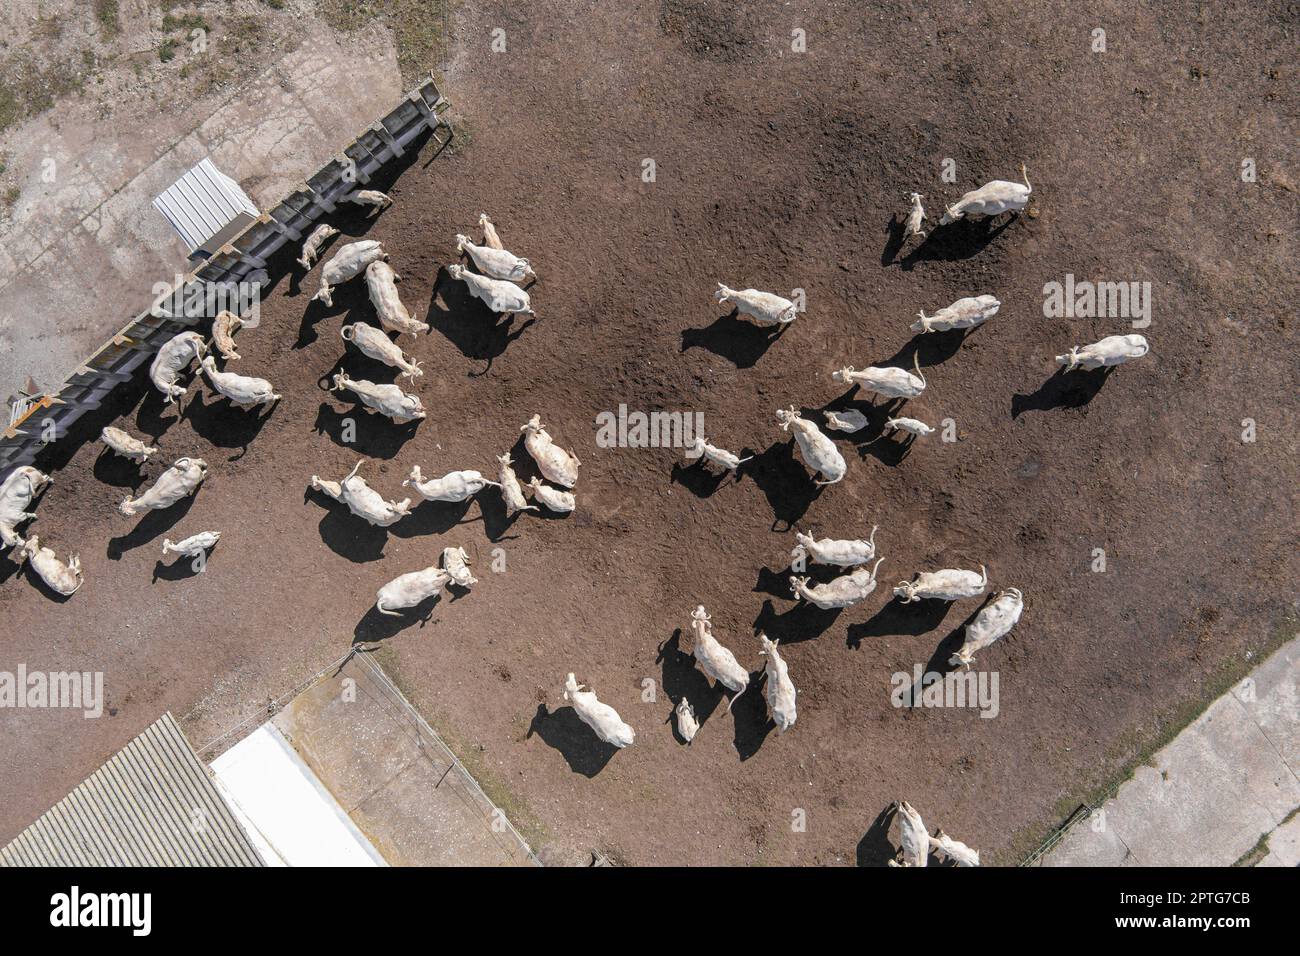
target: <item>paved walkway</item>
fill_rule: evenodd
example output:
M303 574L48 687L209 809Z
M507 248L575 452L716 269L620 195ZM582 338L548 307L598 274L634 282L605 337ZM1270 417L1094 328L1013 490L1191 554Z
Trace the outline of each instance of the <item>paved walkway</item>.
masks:
M1300 728L1300 641L1299 637L1284 645L1156 754L1150 766L1143 766L1096 815L1077 824L1041 862L1050 866L1229 866L1256 850L1248 861L1260 866L1300 866ZM1258 855L1262 837L1267 839L1262 856Z
M261 209L268 209L399 100L404 93L390 37L384 31L368 30L348 35L344 43L324 25L313 24L296 49L225 99L194 111L160 112L152 126L121 124L87 114L88 105L64 101L10 135L10 169L25 171L12 225L0 238L0 400L13 393L31 376L41 388L57 385L105 339L152 302L151 287L187 270L186 249L151 203L153 198L204 156L237 180ZM41 174L53 169L52 182Z

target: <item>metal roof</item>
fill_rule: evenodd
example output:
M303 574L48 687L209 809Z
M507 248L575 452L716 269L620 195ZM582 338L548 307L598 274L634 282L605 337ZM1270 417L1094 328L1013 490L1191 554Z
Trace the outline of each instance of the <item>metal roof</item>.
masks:
M257 219L259 211L235 180L220 172L206 157L155 199L153 204L168 220L192 252L203 246L242 213Z
M92 867L141 866L262 866L262 861L169 712L108 760L91 776L0 851L0 866L69 866Z

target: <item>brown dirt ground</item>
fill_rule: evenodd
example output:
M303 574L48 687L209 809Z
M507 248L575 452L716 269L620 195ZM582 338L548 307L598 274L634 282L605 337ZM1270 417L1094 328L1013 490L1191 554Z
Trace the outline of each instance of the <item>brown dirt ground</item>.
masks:
M166 708L180 715L199 744L332 661L355 640L382 641L384 661L552 861L576 860L591 847L631 863L878 863L889 853L880 812L898 796L997 863L1015 861L1083 792L1112 779L1193 704L1294 627L1296 459L1294 114L1294 14L1284 3L1234 4L1214 14L1196 4L960 8L830 2L808 7L675 1L661 4L462 4L449 89L466 134L456 152L418 159L390 188L397 203L376 220L342 218L345 232L386 241L407 303L435 329L409 348L427 364L418 389L431 416L413 429L362 414L355 448L337 441L350 405L320 387L344 352L337 327L371 312L360 283L340 288L334 309L307 305L319 275L279 281L265 303L262 328L241 334L239 372L268 376L287 396L263 423L193 390L183 417L139 389L99 417L157 437L168 457L201 454L213 473L193 500L158 516L127 520L113 510L132 474L91 444L60 443L43 463L58 470L31 528L61 551L80 549L88 580L74 599L56 604L2 561L3 667L105 670L113 717L18 711L1 715L0 840L10 837ZM1001 714L892 708L889 675L947 655L977 602L903 609L878 594L838 616L793 609L784 587L791 523L838 535L879 530L883 583L925 567L987 563L994 585L1023 588L1028 608L1013 634L978 659L1001 676ZM489 468L534 411L583 460L579 513L564 521L525 516L507 527L495 494L465 508L426 506L384 533L304 490L311 473L337 478L365 453L369 480L394 496L409 469ZM772 413L790 402L813 410L845 395L827 375L837 365L908 361L917 347L930 384L910 413L959 422L960 443L920 442L903 458L888 440L846 451L850 473L816 495ZM1105 377L1053 378L1053 354L1128 328L1124 320L1043 319L1042 285L1065 276L1153 282L1152 355ZM782 640L800 696L798 725L774 735L752 690L730 716L671 640L697 602L712 610L718 635L757 670L756 627ZM681 468L673 450L597 449L593 418L618 407L703 411L712 440L757 454L738 479L715 484ZM481 209L493 212L508 246L536 263L535 320L497 326L442 270ZM988 178L1012 178L1023 159L1036 189L1030 214L1006 224L956 224L908 256L895 250L905 193L916 187L932 210ZM378 585L432 561L449 542L471 549L481 581L471 594L433 606L429 620L394 622L368 610ZM715 281L808 293L808 312L775 341L727 318L710 300ZM637 727L636 746L613 755L599 748L559 698L570 669ZM967 339L909 340L913 314L983 291L1003 299L1001 314ZM205 574L181 578L156 566L162 539L210 528L225 532ZM682 692L708 717L693 747L679 745L666 721ZM491 27L507 29L508 53L485 52ZM941 157L958 160L958 185L938 181ZM1088 52L1092 27L1107 28L1109 53ZM1261 182L1239 182L1243 156L1257 158ZM789 52L791 27L807 29L809 52ZM1093 547L1108 549L1108 573L1088 570ZM1244 417L1258 421L1258 443L1238 440ZM501 546L508 571L489 573L489 549ZM640 702L645 677L662 685L655 704ZM641 158L657 160L657 182L640 182ZM376 371L354 354L341 359L356 374ZM807 832L791 832L795 809L807 811Z

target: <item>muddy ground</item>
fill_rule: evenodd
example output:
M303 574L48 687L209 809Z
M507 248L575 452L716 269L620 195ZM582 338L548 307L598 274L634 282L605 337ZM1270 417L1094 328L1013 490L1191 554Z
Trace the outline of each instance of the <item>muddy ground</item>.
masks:
M1212 15L1191 2L1145 10L1046 2L1022 13L974 6L927 13L910 4L542 4L462 4L448 89L464 127L456 151L418 157L390 186L396 204L377 219L339 217L345 234L385 240L407 304L434 329L407 347L426 365L417 389L431 415L417 427L394 427L324 390L335 367L389 382L383 369L344 350L338 326L373 314L360 283L339 288L333 309L309 304L320 273L281 275L263 306L262 328L240 334L238 372L269 377L286 398L263 418L192 388L182 416L139 388L99 418L157 438L167 458L201 454L213 473L194 499L161 514L127 520L113 506L144 478L90 444L59 443L43 464L58 470L31 529L60 550L80 550L87 583L71 600L57 603L2 561L3 668L104 670L113 715L94 722L64 712L5 712L0 839L10 837L167 708L200 746L360 642L373 648L550 861L579 861L593 848L630 863L881 863L891 852L886 806L898 796L994 862L1015 862L1086 792L1109 781L1294 626L1296 442L1295 232L1293 15L1284 4L1238 5ZM793 526L853 537L877 524L884 585L926 568L987 564L993 586L1022 588L1027 610L1013 634L977 659L1000 679L999 714L892 706L891 674L945 661L980 602L896 604L885 589L838 615L794 606L786 587ZM489 469L534 412L583 461L575 516L507 520L493 493L467 506L423 506L387 531L371 529L305 486L311 473L338 478L365 454L367 479L394 498L409 470ZM1054 375L1055 353L1130 328L1126 318L1045 319L1043 284L1066 276L1152 283L1151 355L1107 374ZM781 640L799 694L799 723L777 735L753 689L730 712L683 653L691 607L708 607L718 636L757 672L756 629ZM493 213L507 246L536 264L535 318L497 323L446 274L457 232L471 230L481 209ZM735 479L712 480L669 449L598 448L594 418L619 407L703 412L710 440L754 457ZM959 442L875 440L885 412L830 381L833 367L910 362L917 351L929 385L907 414L956 424ZM905 193L920 190L932 212L989 178L1014 178L1024 160L1035 192L1027 215L945 227L920 247L898 248ZM772 412L791 403L806 409L860 406L874 419L864 441L839 441L851 469L842 483L817 491ZM376 587L432 560L449 543L472 551L480 584L403 620L370 611ZM727 316L710 298L716 283L807 292L808 312L776 338ZM621 753L601 747L560 699L570 669L637 728L637 744ZM911 338L913 314L986 291L1003 300L999 315L974 333ZM213 528L225 535L202 575L158 564L162 539ZM666 721L683 693L704 719L693 747L682 746ZM506 30L507 52L487 51L493 27ZM807 30L807 53L790 51L793 27ZM1242 158L1256 159L1258 182L1241 182ZM1107 53L1090 52L1096 26L1107 29ZM957 184L940 181L943 158L956 160ZM358 442L341 442L346 417L358 420ZM1257 441L1242 442L1244 418L1257 422Z

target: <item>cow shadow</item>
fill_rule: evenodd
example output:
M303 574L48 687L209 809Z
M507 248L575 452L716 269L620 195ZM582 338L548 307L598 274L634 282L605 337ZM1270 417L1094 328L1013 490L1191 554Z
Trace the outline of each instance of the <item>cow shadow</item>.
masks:
M509 314L503 318L489 309L485 304L470 294L464 282L453 279L444 265L439 271L434 284L424 322L440 333L468 359L487 363L481 372L474 373L474 377L487 374L495 360L537 320L534 316L529 316L516 327L516 314Z
M395 636L413 625L423 628L433 621L433 612L441 599L441 595L432 595L414 607L403 609L395 616L383 613L372 605L354 627L352 647L368 644L377 644Z
M151 444L156 444L162 435L172 426L181 421L184 416L184 404L167 402L160 392L149 383L147 391L136 413L135 422L135 429L147 436ZM185 402L184 397L179 402Z
M358 401L342 412L328 402L321 402L313 427L316 433L327 436L337 445L357 452L360 457L381 460L392 460L415 435L422 419L400 424L372 411ZM343 432L347 421L353 422L355 430L354 440L350 442L344 439Z
M968 259L979 254L1003 232L1019 219L1019 213L1010 213L1003 222L995 224L994 220L1002 217L964 218L944 226L934 225L922 241L895 263L905 271L911 271L917 263L929 261L952 262Z
M951 608L951 602L926 600L905 604L898 600L890 599L870 620L848 626L846 640L847 646L854 650L859 649L864 639L878 637L905 635L918 636L933 630L941 624Z
M755 587L751 590L755 593L763 593L788 601L793 597L790 585L790 578L794 571L788 567L782 571L774 571L766 567L759 567Z
M692 462L674 462L670 474L670 481L687 489L698 498L706 499L712 496L729 478L733 478L732 485L740 481L740 473L749 463L742 464L734 472L718 468L711 468L702 457Z
M873 458L888 467L897 467L910 455L917 436L909 432L885 433L883 423L880 432L873 437L858 444L857 449L860 459Z
M764 678L765 668L760 668L749 674L749 682L743 692L732 700L731 711L734 729L733 743L741 761L745 761L757 754L767 737L776 726L768 713L766 702L760 683Z
M572 706L565 706L551 712L545 704L539 704L526 735L526 739L538 734L544 743L556 750L562 755L572 771L593 779L620 749L599 739L592 730L581 721Z
M193 505L199 490L168 508L147 511L131 531L124 535L110 538L107 550L107 557L111 560L119 560L128 552L146 544L168 531L183 519Z
M182 416L190 425L194 432L217 448L238 449L239 453L226 459L233 462L241 457L275 411L276 405L244 407L237 405L222 396L209 403L201 392L196 392L187 404Z
M308 487L303 501L320 505L325 511L318 528L322 540L332 551L354 563L367 563L381 559L387 542L388 529L376 526L351 513L346 504L336 501L328 495Z
M923 368L935 367L950 359L959 352L965 340L983 327L983 323L970 329L953 329L940 332L916 333L890 357L871 363L877 366L901 366L912 372L914 361Z
M779 641L783 646L817 638L833 625L843 612L843 608L822 609L808 602L802 602L779 614L770 600L765 600L753 624L754 632L764 632L770 639Z
M499 493L479 496L480 516L483 522L485 536L492 542L513 539L519 535L510 535L507 539L506 534L522 514L535 514L531 512L518 512L508 516L503 496Z
M156 562L151 583L156 583L161 580L170 581L186 580L204 572L194 568L194 559L189 557L177 556L175 560L168 564L163 558Z
M406 488L415 503L410 512L389 528L395 537L406 538L446 533L461 523L474 500L473 496L461 502L426 501L422 499L412 489Z
M733 310L730 314L720 317L707 327L683 330L681 334L681 353L693 348L702 348L729 361L739 369L753 367L783 334L788 325L764 328L739 318L737 310Z
M134 490L140 487L146 478L144 471L145 465L122 456L105 446L95 460L92 467L92 473L97 480L105 484ZM163 456L153 456L155 460Z
M726 700L726 691L719 685L713 686L706 675L697 667L694 656L681 648L682 628L677 628L665 642L659 646L656 660L661 666L661 686L668 697L675 703L685 697L690 701L699 724L703 726L721 703Z
M328 305L321 300L313 298L307 303L301 319L297 338L292 347L293 350L300 350L316 342L319 337L316 327L322 320L343 315L354 310L358 310L358 316L370 313L361 313L369 301L369 295L363 274L331 288L332 305ZM318 263L318 285L320 267Z
M1061 366L1032 395L1016 394L1011 399L1011 416L1014 420L1029 411L1049 411L1060 408L1077 408L1086 406L1099 393L1115 366L1088 371L1080 369L1068 372Z
M963 645L966 628L989 601L995 599L995 595L989 595L986 601L946 635L941 640L922 669L921 681L913 684L909 692L902 697L909 709L914 709L922 699L926 675L933 673L943 675L958 668L949 663L949 658Z
M896 858L897 852L889 837L889 832L897 811L892 803L879 813L857 844L856 851L856 866L861 867L888 867L889 863Z
M773 513L772 531L790 531L794 524L805 515L811 504L823 492L823 487L816 485L803 465L795 456L794 439L774 443L747 463L746 472L764 494Z

